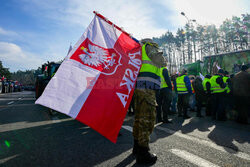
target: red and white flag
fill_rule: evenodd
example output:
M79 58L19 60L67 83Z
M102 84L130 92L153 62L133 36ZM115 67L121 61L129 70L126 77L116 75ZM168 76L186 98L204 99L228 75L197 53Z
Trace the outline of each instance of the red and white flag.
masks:
M96 14L94 18L83 35L75 45L65 59L54 76L50 81L39 99L35 103L45 106L70 116L75 119L89 126L110 140L115 143L124 119L132 97L136 81L141 65L141 48L140 44L136 42L125 32L115 25L108 21L100 14Z

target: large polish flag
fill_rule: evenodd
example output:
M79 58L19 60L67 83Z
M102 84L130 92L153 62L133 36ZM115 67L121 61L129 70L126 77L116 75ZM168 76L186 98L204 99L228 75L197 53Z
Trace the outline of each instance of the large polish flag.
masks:
M136 80L141 66L141 45L135 41L125 32L99 14L96 14L94 18L82 36L69 53L54 76L50 81L41 96L35 103L45 106L65 114L89 126L110 140L115 143L132 98Z

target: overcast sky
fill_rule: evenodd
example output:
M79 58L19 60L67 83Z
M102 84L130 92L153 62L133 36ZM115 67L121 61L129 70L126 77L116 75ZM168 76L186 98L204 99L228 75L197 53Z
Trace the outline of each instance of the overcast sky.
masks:
M83 33L88 25L94 17L93 11L97 11L119 26L124 28L128 32L132 34L135 38L139 39L147 37L157 37L169 30L175 33L177 29L183 27L187 21L185 17L179 13L184 12L191 19L197 20L197 23L202 25L211 24L219 25L227 18L234 16L241 16L241 14L250 13L250 0L0 0L0 59L3 63L4 67L7 67L12 72L19 70L36 69L43 63L50 61L58 61L63 59L67 54L70 44L74 45Z

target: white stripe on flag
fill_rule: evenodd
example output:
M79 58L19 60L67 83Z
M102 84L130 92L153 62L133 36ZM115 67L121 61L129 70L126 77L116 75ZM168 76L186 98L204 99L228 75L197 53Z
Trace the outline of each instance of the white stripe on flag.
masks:
M78 115L79 112L89 95L93 87L91 89L87 89L88 79L93 78L97 80L100 74L100 71L94 69L84 65L76 61L69 59L76 50L81 44L87 38L96 44L102 47L107 48L113 48L118 38L121 34L121 32L113 27L103 20L95 16L95 17L88 27L84 34L81 37L72 49L69 54L61 65L54 77L50 81L42 95L36 102L36 104L40 104L66 114L74 118Z
M104 20L100 19L96 16L95 17L90 24L87 29L77 42L72 49L72 50L67 57L68 58L70 58L72 55L87 37L89 39L92 40L90 41L104 48L113 48L114 46L114 45L121 34L122 32L112 26L111 26L106 22Z
M90 85L90 80L99 77L100 71L95 70L86 66L82 66L78 62L71 60L65 60L61 65L54 77L51 80L44 91L42 95L36 102L36 104L40 104L55 110L66 114L76 119L76 117L83 105L92 89ZM88 85L90 87L88 90Z

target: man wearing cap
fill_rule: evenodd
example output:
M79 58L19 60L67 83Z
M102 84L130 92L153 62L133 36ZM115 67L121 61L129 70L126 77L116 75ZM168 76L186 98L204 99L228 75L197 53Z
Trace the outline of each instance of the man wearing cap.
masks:
M157 122L170 123L172 122L168 120L168 114L170 113L170 109L172 98L172 86L171 81L169 75L169 71L168 73L167 67L162 67L160 70L161 84L160 89L161 90L156 92L156 95L158 95L156 98L158 106L157 109ZM162 113L163 115L163 120L162 117Z
M155 121L156 117L156 105L157 107L155 91L160 89L161 80L160 75L160 68L166 66L167 63L163 56L163 52L160 52L157 44L150 39L145 39L141 41L142 45L142 66L139 73L136 84L135 93L134 92L135 98L135 117L133 129L134 142L133 153L136 157L136 162L139 164L151 164L155 163L157 159L156 155L149 152L149 138L154 128Z
M211 87L211 101L212 107L211 105L212 113L212 119L215 120L217 119L222 121L226 120L226 118L224 106L224 101L225 93L224 93L226 85L223 80L224 69L219 69L217 74L211 77L210 81Z
M189 106L189 100L190 96L192 93L192 89L190 80L188 76L187 75L187 70L185 69L183 69L181 74L180 76L176 78L176 82L178 97L177 107L178 109L178 117L184 116L182 117L185 119L190 118L187 114L187 109Z

